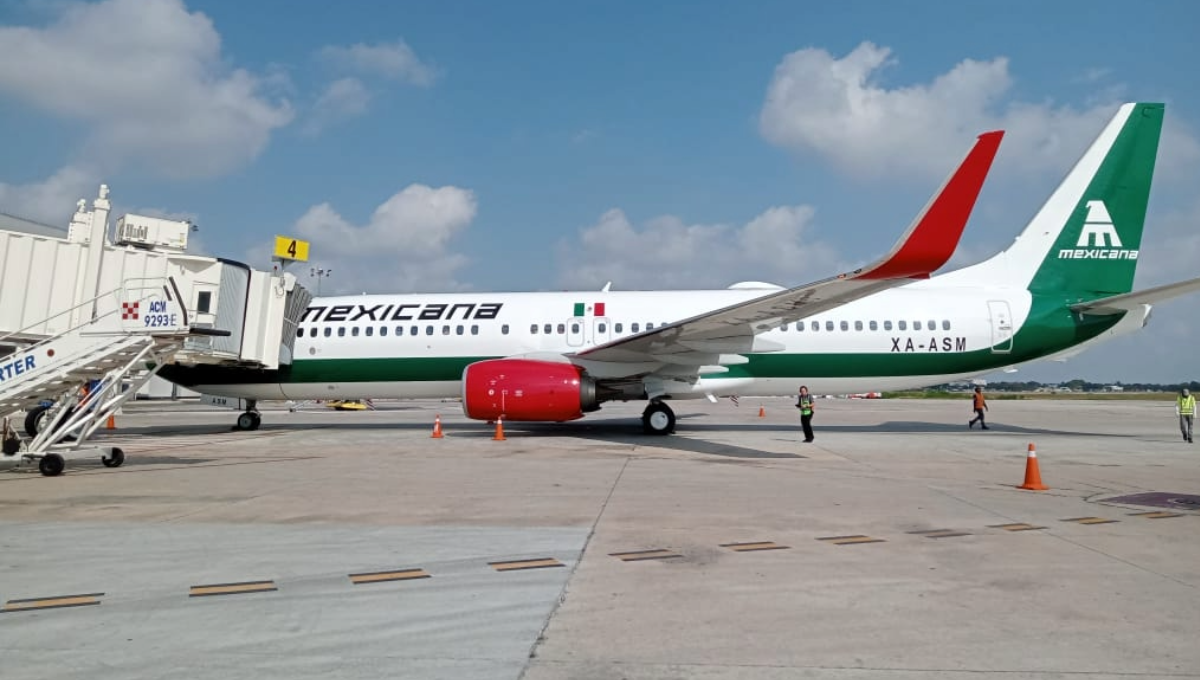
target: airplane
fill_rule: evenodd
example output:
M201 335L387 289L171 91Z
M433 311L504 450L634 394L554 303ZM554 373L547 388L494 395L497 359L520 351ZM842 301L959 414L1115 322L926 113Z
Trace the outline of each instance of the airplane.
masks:
M751 281L720 290L561 292L347 296L314 298L298 322L292 364L270 372L219 366L164 365L160 375L196 391L248 400L237 427L256 430L262 420L255 405L259 399L461 398L463 412L473 420L566 422L585 416L610 401L646 400L641 424L648 435L674 433L677 420L669 401L701 398L794 395L802 383L814 393L848 393L916 388L974 377L1034 360L1072 356L1099 342L1144 327L1154 303L1200 289L1200 278L1131 293L1165 106L1157 103L1126 103L1118 111L1009 248L982 262L933 276L953 255L1004 132L984 133L889 253L870 265L791 289Z

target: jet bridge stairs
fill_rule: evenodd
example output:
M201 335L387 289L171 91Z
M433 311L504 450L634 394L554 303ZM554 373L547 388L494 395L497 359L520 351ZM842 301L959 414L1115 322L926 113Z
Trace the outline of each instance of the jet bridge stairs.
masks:
M67 231L61 235L46 229L0 229L0 442L3 446L0 466L15 468L36 465L44 476L61 475L69 458L97 457L108 467L119 467L126 458L121 448L90 441L128 399L166 364L224 364L271 369L290 363L297 321L312 296L288 273L260 271L230 260L185 254L190 223L128 214L121 217L109 234L107 187L102 187L90 210L82 200Z

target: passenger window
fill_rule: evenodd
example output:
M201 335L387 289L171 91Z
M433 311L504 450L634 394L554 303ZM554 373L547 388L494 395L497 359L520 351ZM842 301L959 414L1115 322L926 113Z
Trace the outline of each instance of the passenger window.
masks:
M504 324L501 328L501 332L504 336L505 335L509 334L509 326L508 324Z
M604 323L599 323L597 326L597 331L600 333L605 333L608 326Z
M800 332L805 330L805 322L803 321L798 321L796 324L796 331Z
M398 336L403 336L403 327L398 325L395 329L395 335Z
M902 320L898 322L898 329L901 331L907 330L907 326L906 321Z
M414 336L419 335L419 327L414 325L410 327L410 335Z
M553 329L552 324L546 323L548 324L545 324L543 329L545 334L551 334Z
M474 335L478 335L479 329L478 325L472 325L471 328L471 334Z
M631 332L636 333L640 332L639 331L639 324L635 322L631 324Z
M870 321L869 322L869 329L870 331L874 331L878 330L878 326L877 321L873 320L872 320Z
M789 324L785 323L780 326L779 330L782 331L786 332L788 330Z
M369 327L365 327L364 331L365 335L369 337L374 335L374 327L370 327L368 326Z
M460 335L458 336L464 335L464 326L460 325L456 325L456 335Z
M655 325L652 323L647 323L646 325L646 329L647 331L651 330L655 328Z
M951 326L949 321L947 320L943 320L942 323L942 329L947 331L950 330Z
M932 330L936 330L937 326L935 321L931 320L928 323L927 328L932 331Z
M811 325L811 327L812 331L816 332L820 331L821 325L819 321L813 321Z
M538 332L538 325L536 324L532 324L530 330L531 335L536 335Z
M580 326L577 322L571 324L571 332L572 334L576 334L580 332Z
M826 321L825 326L825 330L831 332L835 330L835 326L833 321Z
M442 330L442 335L446 336L450 335L451 331L451 327L448 325L443 325Z
M618 322L614 326L614 332L618 334L622 333L623 331L623 323Z
M351 328L351 336L356 337L359 335L359 328L356 326Z
M861 331L864 329L863 324L861 320L857 320L853 323L856 331Z
M330 337L332 332L330 327L325 327L324 332L324 336L326 337Z
M891 331L893 326L892 327L892 322L889 320L885 320L883 326L884 324L884 330L889 331Z
M560 335L565 333L565 324L558 324L556 329L558 334L560 334Z
M388 334L388 328L385 326L381 326L379 330L379 335L382 336L387 336Z
M916 332L922 330L922 323L919 321L914 321L913 328Z
M849 329L849 324L848 322L844 320L840 322L840 329L843 331L848 331Z
M430 336L434 334L434 327L431 325L427 325L426 328L426 336Z
M337 334L340 338L345 336L346 327L339 327L337 330Z

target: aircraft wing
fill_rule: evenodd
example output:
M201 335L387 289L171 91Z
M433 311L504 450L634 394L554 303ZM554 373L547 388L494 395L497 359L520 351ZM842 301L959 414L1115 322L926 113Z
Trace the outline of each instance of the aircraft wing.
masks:
M757 335L782 325L823 312L860 298L918 279L923 279L945 264L956 248L1002 139L1002 130L982 134L964 160L924 208L889 253L873 264L826 279L770 294L590 348L570 356L572 362L590 369L599 377L618 377L655 371L654 365L671 364L692 371L701 366L740 362L737 357L720 357L744 352L777 350ZM621 368L607 364L612 362L630 365Z
M1084 303L1080 303L1070 306L1071 310L1077 313L1101 316L1118 314L1134 310L1144 305L1158 303L1182 295L1200 290L1200 278L1195 278L1190 280L1169 284L1143 290L1102 298Z

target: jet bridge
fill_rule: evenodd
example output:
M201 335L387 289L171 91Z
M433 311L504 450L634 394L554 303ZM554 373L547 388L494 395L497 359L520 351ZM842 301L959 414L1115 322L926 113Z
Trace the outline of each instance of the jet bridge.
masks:
M108 189L104 184L90 208L82 199L65 233L45 228L23 229L17 220L5 222L0 232L0 416L1 464L20 465L36 462L44 475L60 474L67 458L97 454L108 467L120 465L124 457L119 448L84 446L88 438L165 363L222 364L269 369L291 364L296 325L312 297L291 274L256 270L232 260L186 254L187 240L193 228L191 223L126 213L110 227Z

